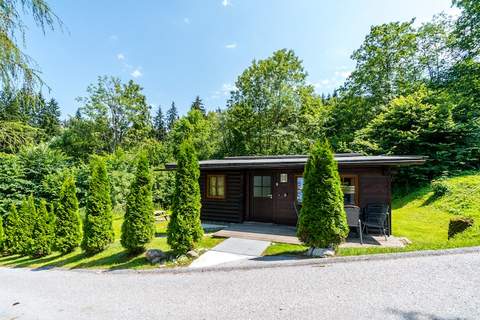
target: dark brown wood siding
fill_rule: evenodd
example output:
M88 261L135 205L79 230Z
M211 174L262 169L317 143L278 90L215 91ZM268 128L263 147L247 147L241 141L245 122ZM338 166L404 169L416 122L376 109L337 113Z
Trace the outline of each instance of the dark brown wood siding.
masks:
M202 171L199 180L202 198L202 203L201 216L202 220L233 222L242 222L244 214L244 179L243 172L239 171ZM208 199L206 196L206 176L209 174L218 174L225 175L225 189L226 195L224 199Z

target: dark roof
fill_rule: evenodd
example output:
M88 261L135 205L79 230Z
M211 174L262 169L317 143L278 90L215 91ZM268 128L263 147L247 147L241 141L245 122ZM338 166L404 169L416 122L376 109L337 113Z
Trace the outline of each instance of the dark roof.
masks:
M303 168L307 161L308 156L304 155L285 155L283 156L249 156L227 157L223 159L211 160L205 160L199 161L200 169L244 169L249 168L253 169L260 168ZM335 154L335 159L339 165L346 166L391 166L414 165L419 165L425 163L427 157L421 156L397 156L393 155L365 156L353 153ZM176 163L170 163L166 165L166 169L176 169Z

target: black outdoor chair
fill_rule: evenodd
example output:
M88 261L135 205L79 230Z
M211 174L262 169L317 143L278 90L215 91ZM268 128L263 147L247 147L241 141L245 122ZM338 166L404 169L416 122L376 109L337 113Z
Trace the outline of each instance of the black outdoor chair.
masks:
M372 203L367 205L364 210L364 216L363 227L368 235L368 228L380 229L386 240L387 240L386 229L387 218L389 213L389 206L385 204L376 203Z
M360 242L363 246L363 244L362 223L360 217L361 213L361 209L356 206L352 206L348 205L350 206L345 206L345 210L347 218L347 222L349 227L355 227L360 239Z

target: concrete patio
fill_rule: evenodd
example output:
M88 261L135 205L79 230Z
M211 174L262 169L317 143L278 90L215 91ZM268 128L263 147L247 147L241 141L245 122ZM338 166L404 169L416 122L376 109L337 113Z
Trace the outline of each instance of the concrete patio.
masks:
M296 237L296 228L292 226L278 225L269 223L251 222L245 222L243 223L232 223L223 225L211 224L207 224L209 228L216 230L213 234L213 236L226 238L239 238L243 239L267 241L271 242L295 244L301 244L300 240ZM363 240L363 245L361 244L357 234L354 232L350 234L345 243L341 244L340 247L403 247L409 243L408 239L393 236L389 236L387 240L382 236L378 235L371 235L364 234Z

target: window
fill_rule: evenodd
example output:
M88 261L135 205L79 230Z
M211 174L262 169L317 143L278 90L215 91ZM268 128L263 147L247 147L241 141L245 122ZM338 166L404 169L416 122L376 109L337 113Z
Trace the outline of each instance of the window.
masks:
M256 198L272 198L271 185L271 176L254 176L254 185L253 196Z
M303 184L304 180L303 176L297 176L296 179L296 201L300 204L302 203L303 193Z
M225 197L225 176L223 175L207 175L207 198L220 199L224 199Z
M344 204L347 205L357 205L358 203L358 189L357 176L349 175L344 175L346 176L341 176L341 185L342 191L344 195Z
M286 173L281 173L280 176L280 183L287 183L288 181L288 174Z

